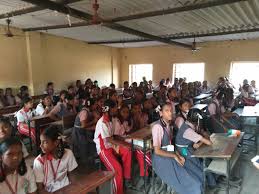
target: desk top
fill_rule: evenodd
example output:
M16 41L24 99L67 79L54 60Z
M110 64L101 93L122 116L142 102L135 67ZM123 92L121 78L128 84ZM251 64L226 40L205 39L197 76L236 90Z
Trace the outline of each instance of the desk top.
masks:
M213 95L210 93L206 94L201 94L193 98L196 100L201 100L205 98L211 97Z
M234 111L234 113L238 114L241 117L259 117L259 106L257 105L255 106L246 106L242 109L243 108L239 108Z
M193 106L192 109L196 108L200 110L202 110L206 109L208 105L206 104L197 104Z
M53 193L56 194L84 194L89 192L93 190L99 186L110 180L114 177L114 173L109 171L97 171L87 175L85 174L79 174L73 173L69 176L71 183L71 184Z
M116 146L121 146L126 147L130 149L131 149L131 144L127 142L123 139L110 138L109 137L108 142Z
M147 140L152 138L152 134L151 127L152 129L152 124L144 128L140 129L135 132L131 133L128 137L129 139L138 140Z
M223 158L227 159L231 158L232 155L236 149L244 134L245 133L241 133L241 135L237 137L233 137L229 136L228 137L226 133L213 133L211 136L211 140L213 143L213 145L211 146L204 145L202 146L193 153L192 157L205 158Z

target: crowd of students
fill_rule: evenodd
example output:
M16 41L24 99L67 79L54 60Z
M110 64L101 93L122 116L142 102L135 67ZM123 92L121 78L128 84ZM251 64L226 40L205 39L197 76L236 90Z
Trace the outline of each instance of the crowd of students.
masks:
M29 136L29 129L28 124L34 116L49 116L56 121L69 114L77 114L72 134L72 151L65 147L62 131L53 126L42 130L40 138L42 154L34 160L33 170L26 163L24 158L29 154L21 141L12 135L12 126L6 118L0 118L0 153L1 157L0 174L0 193L36 193L36 191L53 192L69 184L69 180L67 174L75 169L78 162L86 165L89 155L89 142L95 142L96 152L106 169L115 172L114 187L114 194L124 194L124 187L131 187L132 156L136 157L140 171L140 177L148 176L151 165L159 177L168 185L175 189L180 194L201 193L203 188L203 167L200 160L190 157L193 151L203 144L210 146L212 143L209 138L209 132L224 132L226 125L236 125L238 121L235 115L230 112L240 105L240 99L234 99L234 92L233 87L226 78L221 77L215 87L211 88L207 85L207 81L187 83L185 78L175 79L172 84L169 79L162 79L157 87L152 87L152 81L143 80L139 85L135 82L130 85L128 81L124 82L123 92L118 94L113 83L108 87L99 87L98 82L87 79L83 85L78 79L73 87L73 85L62 91L56 97L53 82L48 83L41 102L33 110L33 101L30 97L26 86L22 86L18 95L14 97L9 88L5 94L1 93L1 102L11 105L19 103L22 107L16 114L18 132L23 135ZM114 137L125 138L129 134L145 127L154 122L152 130L154 153L146 154L147 169L144 168L144 153L139 150L133 153L129 148L121 146L115 146L108 140ZM194 103L194 97L200 94L212 92L213 97L205 113L197 109L191 109ZM208 174L208 185L212 187L216 186L216 177L212 174ZM166 151L167 146L175 145L176 150L174 153ZM31 139L35 142L35 129L31 126ZM245 90L247 82L239 90ZM244 95L240 98L251 98ZM222 118L226 119L224 124ZM251 87L255 88L255 84Z

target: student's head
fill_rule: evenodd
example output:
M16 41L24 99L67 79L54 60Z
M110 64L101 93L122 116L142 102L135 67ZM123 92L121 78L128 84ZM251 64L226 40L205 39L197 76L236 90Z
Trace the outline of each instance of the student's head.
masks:
M65 102L69 105L74 105L75 103L75 96L71 95L72 94L67 94L65 97Z
M6 177L6 173L4 173L8 170L10 172L17 170L18 174L22 176L27 172L27 170L25 162L23 158L22 145L19 139L15 137L10 137L6 139L0 144L0 182L2 182L4 181Z
M125 121L129 119L130 113L129 107L126 105L122 105L122 106L119 110L119 118L121 121Z
M248 80L246 79L243 80L243 85L247 85L248 84Z
M135 101L140 102L142 102L144 97L143 91L141 89L137 89L135 93Z
M190 109L191 103L189 99L188 98L184 98L180 100L179 105L179 109L182 111L180 112L188 113L188 112Z
M101 96L97 98L96 99L96 105L100 107L103 107L104 106L104 102L106 100Z
M75 93L75 89L73 85L69 85L71 86L68 86L68 93L72 95L76 94Z
M178 78L175 78L174 80L174 84L178 84L179 82Z
M187 115L187 120L192 123L197 125L201 119L203 119L202 115L203 115L202 111L198 109L194 108L192 110L191 108Z
M207 85L207 81L205 79L202 84L202 86L206 87Z
M4 96L4 90L0 88L0 96Z
M132 104L132 106L131 111L133 115L134 115L138 114L142 112L141 103L136 103Z
M114 90L115 90L115 84L111 83L110 86L111 89Z
M254 80L251 81L251 86L254 87L256 87L256 81Z
M166 84L169 84L170 82L170 78L167 78L166 80Z
M76 83L76 87L79 88L80 88L82 84L81 81L82 80L77 80Z
M61 92L60 90L60 95L59 95L61 103L62 102L66 101L65 100L65 98L68 93L66 90L62 90Z
M164 104L159 107L159 114L162 119L168 122L172 120L173 112L171 104L167 103Z
M167 95L168 93L168 97L171 101L172 100L177 97L177 92L176 88L169 88L168 92Z
M137 82L133 82L132 85L133 88L137 88Z
M104 104L103 109L103 113L107 115L111 118L117 116L118 112L118 108L116 102L113 101L109 99L105 101Z
M13 94L12 92L12 88L6 88L5 93L6 96L12 96Z
M98 86L98 81L96 80L95 79L94 84L97 88Z
M41 133L40 138L41 143L40 146L43 154L50 154L54 155L60 159L63 157L64 153L64 147L62 138L63 138L61 131L55 126L51 126L47 128Z
M152 86L152 80L149 80L148 84Z
M143 108L146 110L151 110L153 108L152 101L150 99L146 99L143 104Z
M48 106L49 107L52 103L52 101L50 95L44 95L42 99L42 102L44 106Z
M32 98L28 97L24 97L22 100L22 107L27 110L34 108L33 107L33 102Z
M25 96L29 94L29 91L27 86L21 86L20 88L20 92L21 96Z
M12 130L12 126L8 118L4 117L0 117L0 143L7 138L11 136Z
M128 81L124 81L124 89L128 89L129 87L129 82Z
M109 93L109 99L115 102L117 102L118 98L118 96L116 90L111 90Z
M48 94L51 95L55 94L54 93L54 83L52 82L48 82L47 85L47 89L46 89Z

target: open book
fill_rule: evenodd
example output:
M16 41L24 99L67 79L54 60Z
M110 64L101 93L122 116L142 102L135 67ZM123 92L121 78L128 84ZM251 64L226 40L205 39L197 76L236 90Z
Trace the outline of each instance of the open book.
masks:
M258 163L259 165L259 155L258 155L253 158L251 160L252 163Z

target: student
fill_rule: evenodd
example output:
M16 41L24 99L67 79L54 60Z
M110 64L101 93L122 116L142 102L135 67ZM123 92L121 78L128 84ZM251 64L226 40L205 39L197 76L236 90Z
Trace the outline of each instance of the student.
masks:
M54 120L59 120L64 116L68 115L69 114L75 114L77 113L75 103L75 97L71 95L67 94L63 102L59 102L48 114L48 116Z
M256 86L256 82L257 81L253 80L251 82L251 87L254 94L256 94L256 93L258 90Z
M111 91L112 90L115 90L116 87L115 84L111 83L109 87Z
M45 129L40 137L42 154L37 157L34 161L33 169L35 174L36 180L37 185L40 191L45 190L48 192L54 192L70 184L69 177L68 179L68 174L74 170L78 166L74 156L71 150L64 148L63 141L63 137L61 133L54 125L50 127Z
M185 121L186 121L188 112L189 112L191 105L191 103L189 99L188 98L185 98L181 99L179 103L179 107L180 111L178 116L177 116L175 121L175 125L177 129L181 129L180 128Z
M76 95L76 93L75 89L73 85L69 85L71 86L68 86L68 94L74 96Z
M47 115L53 108L52 101L50 96L46 94L46 96L45 94L41 101L37 106L35 111L37 116Z
M173 120L175 120L175 116L176 112L175 103L178 102L178 98L177 91L175 88L169 88L167 95L167 99L166 102L171 104L172 108L172 109L174 116Z
M11 124L8 118L2 117L0 117L0 143L1 143L8 138L10 138L12 135L12 129L13 129ZM29 153L28 153L27 149L23 143L21 141L22 146L23 156L24 158L28 157Z
M5 97L4 92L4 90L2 89L0 89L0 108L6 107L8 104Z
M33 106L33 102L31 98L29 97L25 97L22 102L22 109L19 110L16 114L18 130L20 134L27 136L32 138L33 142L35 142L35 128L32 126L31 125L29 129L29 124L31 120L34 116L35 114L33 110L32 111ZM31 130L31 134L29 134L29 130Z
M93 112L90 111L90 108L95 104L94 99L89 105L88 107L84 106L80 112L77 115L75 119L74 126L72 133L73 152L75 155L80 161L80 163L82 163L86 164L89 157L90 151L90 140L89 142L90 137L94 131L95 127L96 124L100 117L98 117L94 116Z
M201 93L206 94L204 93L209 93L211 90L208 85L207 81L205 80L204 80L201 87Z
M12 92L12 89L10 88L6 88L5 93L5 98L8 105L8 106L12 106L16 104L15 98Z
M177 152L169 152L166 147L172 146L174 142L172 142L173 130L170 125L172 118L172 109L171 105L167 103L162 106L159 112L161 117L159 121L152 127L152 131L154 152L152 162L153 168L156 173L168 186L173 188L177 193L182 194L201 194L202 183L190 174L188 172L185 168L185 158Z
M123 97L126 98L132 98L133 96L133 92L129 87L129 82L127 81L124 82Z
M159 114L156 112L152 103L152 100L150 99L145 99L143 103L143 113L144 113L148 115L148 124L152 124L151 123L158 120L159 118Z
M77 95L82 88L82 85L81 80L76 80L76 84L75 89Z
M127 105L123 105L119 110L119 112L118 117L114 118L112 121L114 131L114 135L122 136L124 137L128 134L129 134L132 129L133 125L133 122L131 118L129 107Z
M138 130L143 128L148 125L148 115L146 113L142 112L142 105L139 103L134 103L133 105L132 103L131 114L132 112L133 124L133 130Z
M20 89L19 93L15 96L15 100L17 105L20 105L24 97L29 97L29 91L27 86L21 86Z
M202 185L203 183L203 169L202 162L197 158L191 157L191 156L194 151L194 149L198 149L202 144L208 145L212 145L212 142L208 139L204 137L200 134L195 131L199 131L200 126L198 125L201 123L202 117L202 113L203 112L198 109L192 109L188 112L187 119L184 123L183 123L178 131L175 142L176 148L177 151L185 158L185 162L184 167L188 173L189 174L194 178L195 177L198 184ZM215 186L216 182L212 174L209 174L207 180L209 186Z
M172 87L172 85L170 79L171 78L167 78L165 82L165 85L168 89Z
M3 141L0 145L0 159L1 157L0 164L0 194L36 194L37 186L35 181L35 177L32 170L30 166L25 163L25 159L23 158L22 145L19 139L13 137L9 137Z
M53 97L55 93L54 90L54 83L52 82L48 82L46 87L46 91L45 89L44 94L46 94L50 96L53 101Z
M99 156L101 160L107 169L107 170L115 172L115 175L113 187L115 194L124 194L123 187L123 178L125 179L125 183L128 183L131 178L131 151L127 148L121 146L114 148L108 141L108 139L113 137L112 120L117 114L117 108L116 103L110 100L106 100L104 104L103 111L103 116L99 119L97 123L94 137L94 141L96 144L96 149ZM121 157L123 166L121 165L117 157L117 155Z

